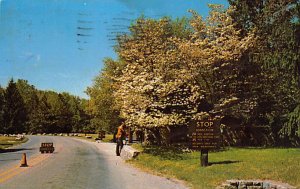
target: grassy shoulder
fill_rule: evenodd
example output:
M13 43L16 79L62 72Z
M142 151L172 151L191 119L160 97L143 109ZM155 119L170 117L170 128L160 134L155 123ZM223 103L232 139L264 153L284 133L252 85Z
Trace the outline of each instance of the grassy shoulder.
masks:
M196 189L207 189L214 188L218 185L229 179L265 179L285 182L300 188L300 149L292 148L285 149L277 148L264 149L256 148L231 148L224 151L209 153L209 160L210 166L206 167L200 167L200 152L183 152L174 148L167 149L153 146L148 147L139 145L133 145L133 147L142 151L138 158L129 162L143 169L152 171L170 177L176 178L184 181Z
M0 150L2 149L6 149L6 148L21 144L22 143L24 143L28 141L28 138L25 137L21 140L16 139L16 137L0 136Z
M78 136L71 136L73 137L82 139L87 140L93 142L95 141L98 136L98 134L85 134L87 135L80 133L82 134L78 134ZM113 138L113 135L111 134L105 134L105 138L102 139L102 142L111 142Z

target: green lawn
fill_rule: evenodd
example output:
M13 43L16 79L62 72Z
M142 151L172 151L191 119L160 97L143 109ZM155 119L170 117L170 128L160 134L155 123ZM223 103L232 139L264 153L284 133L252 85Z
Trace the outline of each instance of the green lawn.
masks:
M72 137L84 139L89 141L93 141L91 142L95 141L95 140L98 136L98 134L85 134L87 135L80 133L82 134L77 135L79 136L74 136ZM113 135L111 134L105 134L105 139L104 137L102 141L105 142L109 142L113 139ZM86 138L86 136L90 136L93 138Z
M26 142L28 139L26 137L22 140L16 140L16 137L12 137L0 136L0 149L3 149L14 146L15 145L16 145Z
M165 149L157 147L143 147L139 145L134 145L134 147L143 151L137 159L129 162L143 169L156 172L156 173L186 181L187 184L197 189L204 189L215 188L216 186L229 179L268 179L278 181L285 182L300 188L300 149L292 148L283 149L277 148L264 149L254 148L232 148L219 152L209 152L209 162L211 165L207 167L200 167L200 156L199 152L182 153L180 150L172 149Z
M104 139L101 141L106 142L111 142L113 139L113 134L106 134Z

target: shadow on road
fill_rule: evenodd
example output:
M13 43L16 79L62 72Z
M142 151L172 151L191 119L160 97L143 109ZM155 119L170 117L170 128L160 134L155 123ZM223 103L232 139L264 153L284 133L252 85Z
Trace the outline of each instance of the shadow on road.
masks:
M223 161L215 162L211 162L210 161L209 166L213 165L217 164L215 165L220 164L228 164L239 163L242 161L233 161L227 160L229 161Z
M26 149L26 151L33 150L33 148L19 148L15 149L0 149L0 153L8 153L21 151L25 151Z

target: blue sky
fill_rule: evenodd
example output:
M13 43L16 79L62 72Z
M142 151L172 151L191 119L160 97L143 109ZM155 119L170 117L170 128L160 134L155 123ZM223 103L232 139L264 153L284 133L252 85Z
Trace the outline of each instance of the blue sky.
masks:
M44 90L53 90L59 92L65 91L78 96L87 97L84 92L87 87L92 85L93 78L98 75L102 67L102 60L106 57L117 57L113 51L114 39L116 33L126 32L128 27L133 20L143 14L147 17L158 18L165 16L170 16L173 18L185 16L190 16L187 9L194 9L202 15L207 16L208 12L207 3L228 4L226 0L116 0L16 0L0 0L0 86L6 86L9 79L25 79L38 88Z

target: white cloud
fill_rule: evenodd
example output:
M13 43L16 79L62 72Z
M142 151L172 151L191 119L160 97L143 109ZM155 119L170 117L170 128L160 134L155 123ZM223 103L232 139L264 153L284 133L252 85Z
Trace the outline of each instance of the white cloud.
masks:
M21 54L21 58L26 62L33 61L35 62L34 66L35 65L39 62L40 62L41 58L41 55L39 54L35 54L31 52L24 52L22 56Z

